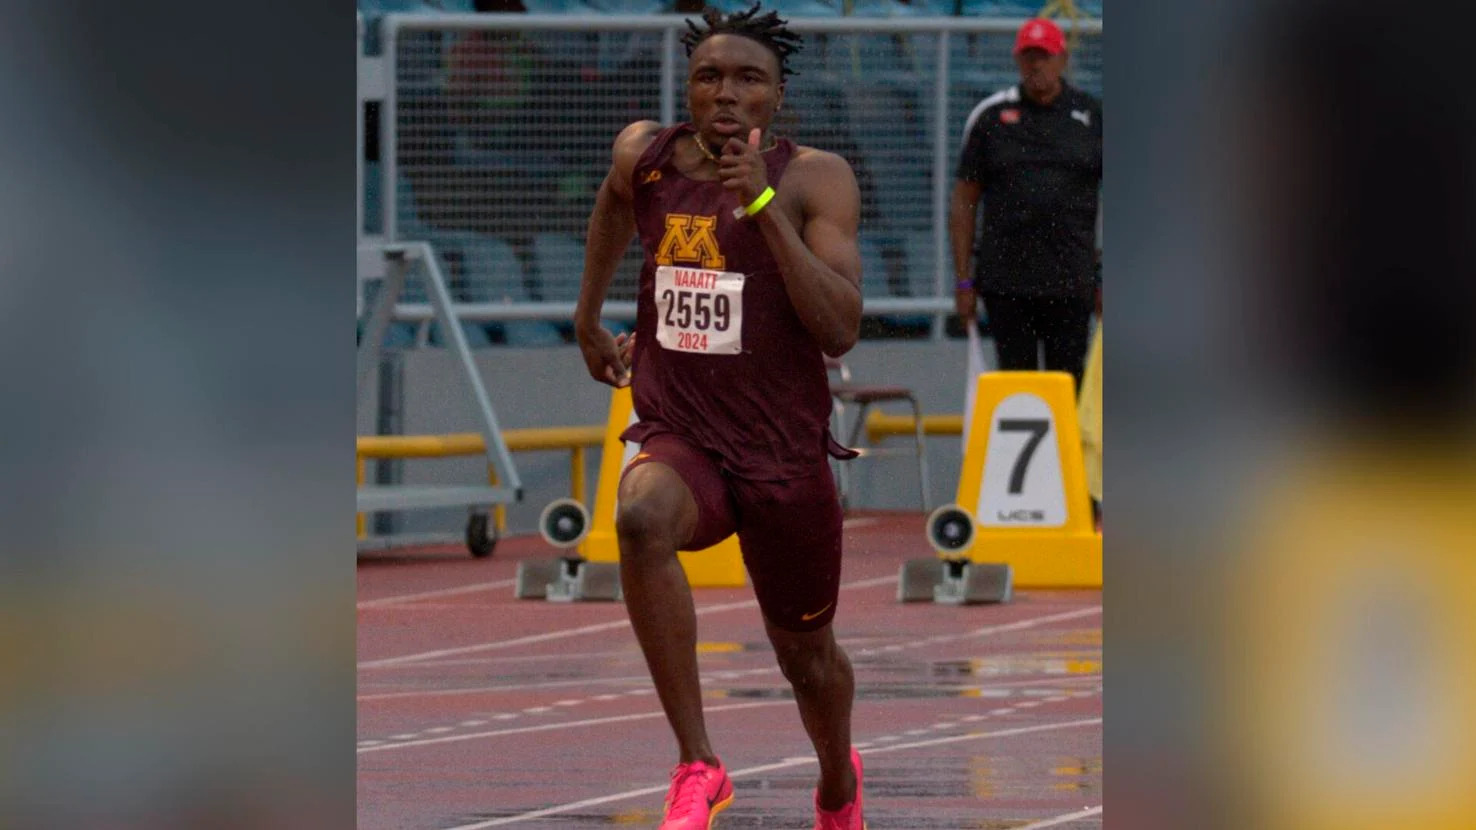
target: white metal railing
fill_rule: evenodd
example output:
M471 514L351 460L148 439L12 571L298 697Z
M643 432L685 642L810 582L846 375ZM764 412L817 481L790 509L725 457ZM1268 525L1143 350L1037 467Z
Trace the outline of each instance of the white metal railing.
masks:
M384 197L382 238L431 242L451 280L460 318L477 321L569 319L578 287L583 225L609 161L608 146L620 127L643 116L669 123L681 117L685 60L679 41L688 19L681 15L636 16L393 14L381 18L381 54L360 60L360 99L381 100L379 191ZM798 73L788 84L782 132L849 157L863 179L863 290L868 314L941 315L952 311L952 274L947 236L947 204L964 118L980 98L1015 81L1010 49L1022 18L862 18L795 18L790 25L808 41L791 62ZM1060 22L1074 42L1071 81L1100 95L1102 22L1093 18ZM613 319L634 318L634 276L640 260L633 252L623 263L604 314ZM400 321L429 321L431 305L417 301L412 297L394 310Z

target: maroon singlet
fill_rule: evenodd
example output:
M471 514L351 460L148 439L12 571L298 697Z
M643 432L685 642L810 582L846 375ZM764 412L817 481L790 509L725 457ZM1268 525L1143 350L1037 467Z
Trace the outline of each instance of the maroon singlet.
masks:
M663 129L638 160L633 177L635 219L644 254L637 301L637 344L632 366L634 407L639 421L621 434L624 440L640 442L657 433L676 433L717 456L721 467L730 474L751 480L779 480L811 475L828 453L842 458L851 455L829 437L831 405L823 354L793 308L777 265L754 221L733 218L740 198L722 187L721 180L699 181L684 176L672 162L674 140L695 130L686 123ZM793 141L782 139L763 155L770 185L777 187L795 148Z

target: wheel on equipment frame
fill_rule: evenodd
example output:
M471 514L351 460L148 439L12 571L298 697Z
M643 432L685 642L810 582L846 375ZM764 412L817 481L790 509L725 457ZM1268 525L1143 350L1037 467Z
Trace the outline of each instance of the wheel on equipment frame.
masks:
M486 558L492 555L498 540L498 536L495 526L491 523L489 513L485 511L477 511L470 514L466 525L465 534L467 548L473 557L480 558Z

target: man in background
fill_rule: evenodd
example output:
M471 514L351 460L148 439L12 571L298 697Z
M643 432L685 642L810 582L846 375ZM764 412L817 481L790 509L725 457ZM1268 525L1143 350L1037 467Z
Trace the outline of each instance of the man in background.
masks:
M982 298L1001 370L1038 370L1042 344L1045 369L1071 372L1080 388L1096 285L1097 264L1096 227L1102 171L1101 102L1064 81L1068 57L1064 33L1052 21L1032 18L1019 29L1013 52L1021 82L980 101L965 121L963 145L950 205L949 226L956 280L956 311L965 325L976 325L978 303ZM982 233L976 241L976 226L982 224Z

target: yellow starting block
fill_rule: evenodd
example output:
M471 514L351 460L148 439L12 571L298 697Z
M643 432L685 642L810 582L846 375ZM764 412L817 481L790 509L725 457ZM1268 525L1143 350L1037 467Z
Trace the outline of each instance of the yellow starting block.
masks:
M566 556L551 563L519 563L517 594L521 598L546 598L551 600L620 599L618 576L619 550L615 524L619 481L624 468L639 451L639 444L622 442L618 436L635 420L631 391L627 388L613 390L605 433L596 495L591 516L583 512L579 504L564 499L548 506L539 530L550 544L574 548L578 556ZM677 553L691 587L744 587L746 574L736 534L702 551Z
M927 599L963 603L982 593L991 601L1008 600L1012 587L1102 587L1102 537L1094 529L1083 464L1072 376L1059 372L989 372L977 376L974 406L955 504L940 507L928 519L928 536L940 559L915 560L904 565L898 599L905 601Z

